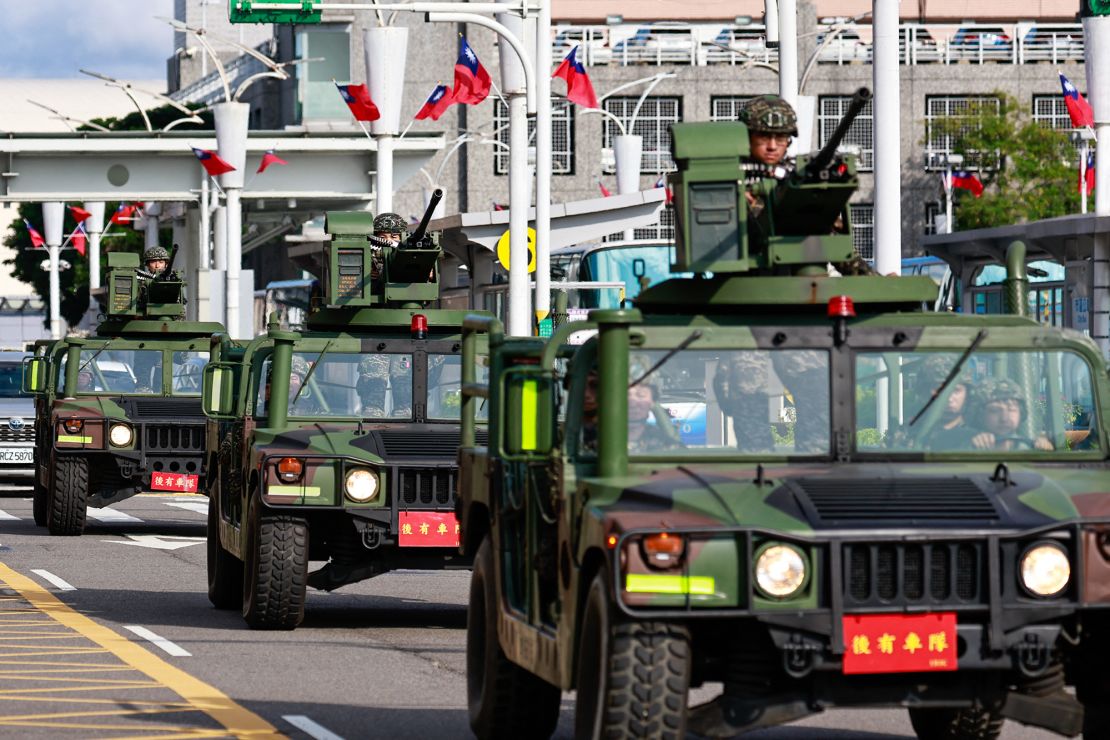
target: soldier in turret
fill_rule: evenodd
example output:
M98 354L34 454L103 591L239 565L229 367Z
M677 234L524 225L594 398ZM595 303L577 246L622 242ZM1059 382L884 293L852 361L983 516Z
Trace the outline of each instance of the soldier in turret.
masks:
M164 247L156 245L145 250L143 256L144 266L147 272L153 277L160 275L168 267L169 253Z
M389 246L397 248L408 235L408 224L398 213L379 213L375 218L373 224L374 232L372 241L375 247ZM381 249L375 249L371 265L371 276L375 281L381 277L383 262Z
M739 120L747 126L749 134L749 162L752 167L747 179L756 181L745 193L751 215L756 217L763 210L766 199L764 188L757 184L760 179L768 177L781 177L787 174L784 164L791 139L798 135L796 113L788 102L776 95L762 95L748 101L740 111Z

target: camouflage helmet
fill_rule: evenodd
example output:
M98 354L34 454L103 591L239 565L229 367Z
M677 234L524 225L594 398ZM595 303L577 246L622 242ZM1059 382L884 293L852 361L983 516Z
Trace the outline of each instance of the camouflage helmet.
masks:
M739 120L747 126L750 131L762 133L798 135L796 113L788 102L776 95L761 95L747 102L739 113Z
M977 423L981 425L981 417L987 405L992 401L1016 400L1021 408L1022 417L1024 417L1026 407L1025 396L1019 384L1009 379L999 379L989 378L974 387L971 393L971 398L974 404L974 413Z
M297 355L293 355L291 362L291 371L296 374L300 375L302 379L306 376L310 369L309 363L301 356Z
M145 250L143 254L143 261L147 262L155 260L168 260L169 256L168 252L164 247L156 245Z
M375 217L373 224L374 231L382 233L398 233L405 234L408 230L408 224L398 213L381 213Z
M934 389L945 381L955 364L957 358L953 355L936 354L928 357L921 364L918 374L918 381L928 390ZM952 385L961 385L971 388L971 372L965 365L953 380Z

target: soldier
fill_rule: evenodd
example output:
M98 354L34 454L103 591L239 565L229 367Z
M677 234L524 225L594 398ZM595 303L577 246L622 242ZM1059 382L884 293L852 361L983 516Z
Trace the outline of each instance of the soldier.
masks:
M674 427L668 416L663 420L659 419L658 409L662 407L657 403L655 390L648 383L641 383L629 388L628 393L628 450L632 453L647 453L656 452L680 446ZM654 423L649 423L649 418L654 418Z
M983 430L972 437L970 441L971 447L980 450L995 450L1006 451L1026 449L1053 450L1054 446L1049 439L1042 434L1033 439L1020 431L1026 417L1027 409L1024 395L1019 385L1010 379L989 379L975 388L974 395L975 406L974 415L976 427Z
M408 234L408 223L397 213L381 213L375 217L373 222L375 247L387 246L398 247ZM382 256L380 250L374 250L374 255L372 259L371 272L372 279L376 280L380 278L382 269Z
M790 104L777 95L762 95L748 101L740 111L739 120L748 127L750 146L750 158L755 162L773 167L780 164L784 161L791 138L798 135L796 114Z
M365 357L359 362L359 377L355 385L362 403L360 414L368 418L386 418L386 400L387 390L392 390L393 406L389 418L407 418L412 416L412 378L411 359L409 355L395 355L378 354Z
M967 449L975 432L968 427L965 415L969 405L967 401L971 384L970 374L965 370L948 385L940 420L922 438L919 443L922 448L933 450L962 450ZM954 358L935 354L923 361L922 369L918 376L918 384L921 396L920 403L924 405L932 393L943 384L955 362Z
M152 277L156 277L162 273L168 266L169 252L163 247L157 245L144 250L143 259L146 270Z
M815 349L771 352L773 368L793 398L796 417L794 424L795 452L814 453L828 452L829 448L830 427L829 408L829 362L827 353Z
M713 382L714 395L723 413L731 417L737 449L743 452L767 452L773 449L773 439L769 417L769 398L767 390L770 378L770 359L763 353L754 351L734 352L731 357L718 363L717 370Z

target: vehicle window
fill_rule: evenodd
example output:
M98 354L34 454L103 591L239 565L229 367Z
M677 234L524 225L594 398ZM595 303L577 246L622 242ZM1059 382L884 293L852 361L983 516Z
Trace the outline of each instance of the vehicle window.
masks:
M193 351L172 352L172 387L174 395L201 395L203 369L208 361L209 353Z
M393 420L410 420L412 416L413 374L412 354L371 354L328 351L321 359L321 353L294 351L290 386L288 416L299 418L355 418ZM259 415L265 415L269 396L270 360L263 365L263 382L260 388L257 406Z
M637 351L630 360L629 417L629 454L677 456L703 454L826 455L830 448L829 396L829 354L822 350L717 350L679 351L649 373L669 352L665 350ZM596 418L600 401L596 392L596 375L589 376L583 406L582 448L586 453L596 448Z
M673 248L670 244L660 244L600 249L589 253L583 258L579 268L579 279L588 281L621 282L625 283L624 298L633 299L641 292L640 276L646 277L649 285L656 284L673 277L686 276L690 273L671 273L671 264ZM617 290L601 290L596 292L582 292L582 307L599 308L620 308L621 296Z
M927 409L926 404L956 364L962 352L867 353L856 356L856 446L860 452L875 451L990 454L1034 451L1049 455L1100 449L1091 371L1085 360L1075 352L1054 351L973 352L958 373Z
M459 421L461 409L461 357L457 355L431 354L428 357L428 379L427 418L433 420L442 420ZM479 355L476 382L487 383L489 371L487 357ZM476 418L483 420L488 419L488 410L485 399L478 398Z
M102 348L86 348L81 351L77 393L115 393L157 395L162 394L162 374L163 354L161 350L149 350ZM59 389L64 387L65 371L68 355L62 353L57 380Z
M24 394L21 389L22 385L22 363L0 363L0 398L6 398L29 397L31 394Z

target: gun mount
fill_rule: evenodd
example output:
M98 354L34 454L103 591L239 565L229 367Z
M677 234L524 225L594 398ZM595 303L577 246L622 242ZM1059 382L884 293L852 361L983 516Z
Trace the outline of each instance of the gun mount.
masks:
M185 315L184 280L172 269L179 247L175 244L172 249L165 270L156 275L140 268L140 255L134 253L114 252L108 254L107 304L104 308L108 317L131 317L164 320L183 320Z

